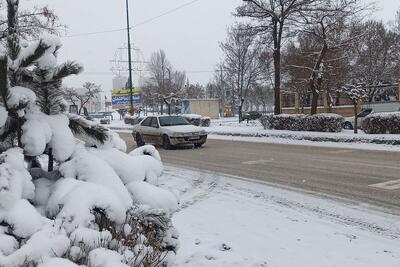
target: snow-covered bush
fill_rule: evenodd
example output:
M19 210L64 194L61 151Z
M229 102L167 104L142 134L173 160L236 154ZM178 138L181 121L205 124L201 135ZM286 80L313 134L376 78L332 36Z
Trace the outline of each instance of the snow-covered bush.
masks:
M367 116L363 121L362 128L366 133L371 134L384 134L388 133L393 134L400 134L400 112L389 112L385 113L374 113Z
M190 123L196 126L209 127L211 123L211 119L210 117L206 117L196 114L184 114L180 115L182 116L188 120L189 122Z
M268 114L260 118L260 121L265 129L285 130L296 131L307 131L330 132L341 132L344 119L342 116L335 114L324 114L309 115L299 114L279 114L281 115Z

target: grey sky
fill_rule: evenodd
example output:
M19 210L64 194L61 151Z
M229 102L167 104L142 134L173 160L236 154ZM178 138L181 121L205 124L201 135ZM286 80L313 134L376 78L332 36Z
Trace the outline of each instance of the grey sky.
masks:
M136 47L140 48L146 60L154 50L163 49L175 68L179 70L186 70L191 81L205 84L210 80L214 66L221 57L219 42L225 39L226 29L234 20L232 13L242 0L198 0L192 4L133 29L132 36ZM79 86L86 81L91 81L102 85L104 91L110 91L112 84L111 80L113 76L110 70L110 62L118 48L126 44L126 31L109 33L62 38L64 46L60 52L60 62L69 59L76 60L85 66L85 73L65 81L68 86ZM125 6L125 0L22 0L22 6L38 4L46 4L55 10L64 24L68 25L68 35L119 29L126 27ZM131 4L131 18L133 26L180 6L193 1L194 0L129 0ZM400 8L400 0L376 0L379 10L375 16L386 21L393 19L396 11Z

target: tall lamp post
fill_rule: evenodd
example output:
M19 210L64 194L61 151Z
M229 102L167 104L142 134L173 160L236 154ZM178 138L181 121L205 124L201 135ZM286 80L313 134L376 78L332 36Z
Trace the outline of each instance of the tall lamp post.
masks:
M129 10L129 7L128 0L126 0L126 10L127 24L127 28L128 48L128 55L129 73L129 77L128 84L130 92L130 112L132 116L134 111L133 100L133 94L132 71L132 60L131 49L130 30Z

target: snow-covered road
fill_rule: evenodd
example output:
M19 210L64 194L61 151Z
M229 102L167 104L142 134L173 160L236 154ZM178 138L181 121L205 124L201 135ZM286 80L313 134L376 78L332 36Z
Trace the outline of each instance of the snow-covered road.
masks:
M181 209L174 217L174 223L180 232L181 247L178 254L177 266L271 266L278 267L289 266L312 267L341 266L364 267L373 266L398 267L400 263L400 217L371 209L366 206L358 206L353 203L339 201L273 187L251 181L242 180L213 173L168 166L159 182L180 196Z

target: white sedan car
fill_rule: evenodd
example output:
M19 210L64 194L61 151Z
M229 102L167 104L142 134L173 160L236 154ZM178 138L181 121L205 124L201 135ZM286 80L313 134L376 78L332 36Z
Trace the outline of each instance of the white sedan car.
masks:
M182 116L168 115L162 115L160 116L152 116L146 117L141 123L134 125L132 134L138 146L142 146L147 143L157 144L161 144L165 149L169 149L177 145L193 144L196 147L200 147L207 141L207 132L202 128L192 125Z
M373 109L369 108L365 109L358 114L358 124L357 128L362 128L362 124L365 118L372 113L373 113ZM353 117L346 117L343 126L343 128L348 129L354 129L355 121L355 116L351 116Z

